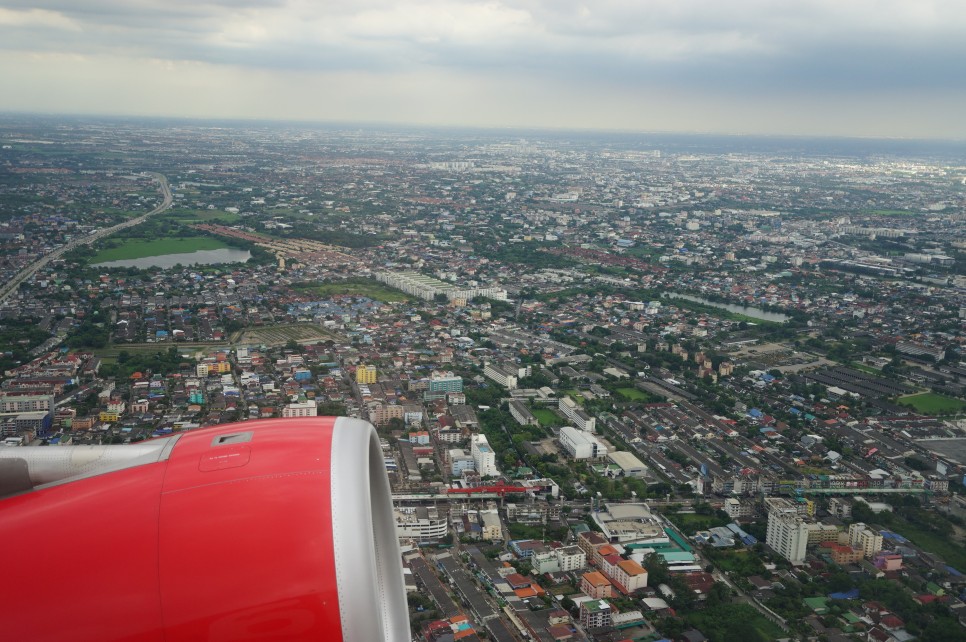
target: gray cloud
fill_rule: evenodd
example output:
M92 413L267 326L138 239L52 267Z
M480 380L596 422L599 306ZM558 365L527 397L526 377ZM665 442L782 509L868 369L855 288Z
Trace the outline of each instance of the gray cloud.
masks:
M393 80L417 73L421 78L472 78L496 90L536 83L550 93L570 96L575 88L611 99L623 96L687 96L691 99L734 103L793 99L829 109L837 100L865 101L912 92L962 102L964 89L950 85L966 55L966 4L956 0L858 0L842 1L706 0L357 0L219 0L200 2L171 0L0 0L0 60L87 59L87 74L109 74L123 62L169 61L204 66L210 76L234 68L281 74L335 74L346 84L354 74L355 84L378 77L388 86L399 87Z

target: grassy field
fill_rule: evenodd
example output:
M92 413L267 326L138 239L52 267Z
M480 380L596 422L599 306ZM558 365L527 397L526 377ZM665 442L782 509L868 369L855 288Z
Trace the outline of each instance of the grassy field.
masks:
M849 364L849 367L873 375L878 376L882 376L882 372L872 367L863 364L853 363L855 362Z
M913 542L917 546L928 552L934 553L942 557L946 563L961 571L966 569L966 549L959 543L936 533L930 532L922 529L907 520L895 516L886 526L890 530L899 534Z
M583 406L586 400L575 388L570 390L565 390L564 393L572 398L578 405Z
M730 640L772 640L784 638L788 635L778 626L767 619L752 607L746 604L726 604L686 614L685 619L688 624L697 628L713 642L726 642Z
M898 403L902 405L910 406L920 413L933 415L950 414L959 412L966 408L966 402L959 399L933 393L922 393L904 396L899 398Z
M326 297L340 295L349 295L362 296L387 303L411 301L411 297L397 290L391 288L371 279L355 278L341 281L308 285L300 285L295 288L301 292L315 294L321 297Z
M694 513L678 513L668 512L664 515L683 532L687 535L692 535L698 531L707 530L714 527L727 525L731 520L725 517L720 517L716 515L701 515Z
M213 250L231 247L226 243L213 237L197 237L173 238L165 238L153 240L137 239L125 239L117 246L101 250L91 258L91 263L94 264L118 260L125 260L192 252L200 250Z
M548 409L544 408L532 408L531 412L537 417L542 427L561 426L565 425L564 420Z
M746 577L760 573L765 570L760 558L755 553L745 550L725 551L716 551L710 556L715 566L722 570L731 572L742 577Z
M645 401L650 400L650 396L644 392L635 388L618 388L617 391L620 395L629 400L634 401Z

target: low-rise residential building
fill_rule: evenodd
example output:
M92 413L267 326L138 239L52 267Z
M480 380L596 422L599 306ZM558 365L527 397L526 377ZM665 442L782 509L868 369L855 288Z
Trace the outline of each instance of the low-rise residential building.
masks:
M608 566L609 576L618 587L622 589L624 593L632 593L647 586L648 573L638 562L631 560L621 560L615 564Z
M511 416L521 425L539 425L539 421L535 415L529 410L524 402L515 400L509 402L509 408Z
M833 562L843 565L856 563L862 560L864 555L862 549L856 548L835 542L827 541L821 543L820 550L829 555Z
M453 477L458 477L462 476L463 472L468 471L475 470L475 460L472 456L468 454L462 449L452 449L448 451L450 467L450 472Z
M587 596L597 599L612 597L613 593L613 587L610 581L599 571L592 571L581 575L580 590Z
M592 417L582 410L578 404L569 396L560 397L558 404L558 408L567 418L572 423L580 430L588 432L594 432L596 425L596 419Z
M587 557L585 552L578 546L567 546L556 549L554 553L557 559L559 566L559 570L563 572L570 572L578 570L587 566Z
M724 502L724 510L732 520L752 516L754 512L754 508L752 502L748 501L742 501L736 498L727 498Z
M838 542L839 536L839 530L836 526L822 523L811 523L806 525L807 533L807 541L809 546L816 545L826 542Z
M497 510L493 509L480 511L479 515L482 523L482 527L481 538L487 541L503 541L503 533L502 524Z
M586 628L591 629L612 626L612 608L610 604L604 600L600 599L597 600L587 601L580 603L580 624Z
M861 522L857 522L850 525L848 533L850 546L861 549L865 558L871 559L877 553L882 550L883 537Z
M498 384L511 390L517 388L518 376L518 370L501 364L487 363L484 368L484 375Z
M313 417L317 416L318 408L317 404L313 401L306 401L302 402L290 403L283 407L282 412L282 417L290 418L295 417Z

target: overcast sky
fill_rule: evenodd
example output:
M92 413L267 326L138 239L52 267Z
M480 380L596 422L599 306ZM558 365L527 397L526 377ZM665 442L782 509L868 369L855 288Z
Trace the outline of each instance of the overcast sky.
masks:
M901 137L966 138L966 3L962 0L216 0L0 0L0 111L10 111L416 123L454 125Z

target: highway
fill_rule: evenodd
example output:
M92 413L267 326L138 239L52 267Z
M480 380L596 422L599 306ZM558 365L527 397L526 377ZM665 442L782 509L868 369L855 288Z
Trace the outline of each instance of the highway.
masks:
M91 244L118 231L140 224L150 217L171 207L173 200L172 194L166 177L158 173L149 172L144 174L152 176L159 183L163 197L162 203L151 211L139 217L125 221L117 225L99 230L90 235L78 239L74 239L65 245L54 250L23 269L8 282L0 286L0 305L13 293L17 290L20 284L52 261L58 259L65 253L79 246Z

